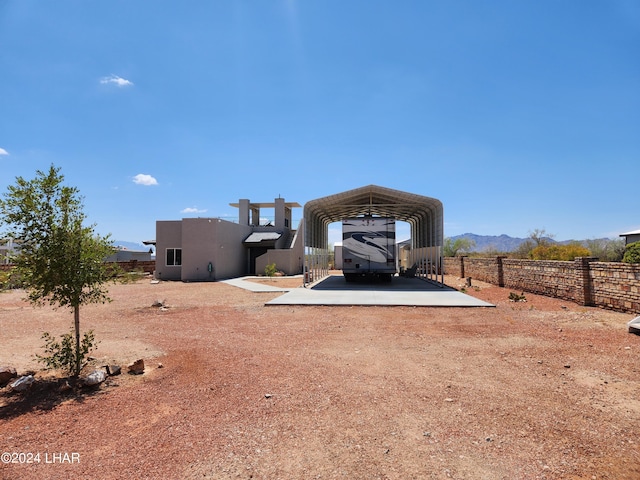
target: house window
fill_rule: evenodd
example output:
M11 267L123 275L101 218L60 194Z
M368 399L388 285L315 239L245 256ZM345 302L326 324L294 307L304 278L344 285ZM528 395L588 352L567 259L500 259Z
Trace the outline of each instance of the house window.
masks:
M181 266L182 248L167 248L166 251L166 266Z

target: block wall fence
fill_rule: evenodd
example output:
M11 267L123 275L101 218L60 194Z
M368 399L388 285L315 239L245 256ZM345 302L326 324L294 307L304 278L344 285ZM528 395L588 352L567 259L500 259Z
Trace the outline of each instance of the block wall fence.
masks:
M142 270L146 273L153 273L155 269L155 260L148 261L144 261L132 260L130 261L115 262L123 271L128 272L138 271ZM14 266L10 264L0 264L0 271L7 271L11 270Z
M445 257L444 262L445 273L463 278L470 277L477 280L512 289L518 292L527 292L569 300L582 305L599 307L623 312L640 313L640 264L601 262L591 257L581 257L571 261L546 261L513 259L499 256L489 258Z

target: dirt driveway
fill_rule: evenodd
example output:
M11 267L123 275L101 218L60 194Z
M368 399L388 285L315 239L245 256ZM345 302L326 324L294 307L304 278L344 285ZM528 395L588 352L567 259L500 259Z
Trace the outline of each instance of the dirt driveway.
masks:
M481 283L467 293L495 304L496 308L363 307L317 307L263 306L279 293L253 293L221 283L142 282L111 287L112 303L83 308L81 323L101 340L94 364L126 364L143 357L147 367L144 375L111 377L98 391L79 394L37 390L21 396L0 388L0 452L40 454L37 463L0 463L0 478L5 479L543 479L640 479L640 337L627 333L626 322L634 317L529 294L525 303L508 302L510 291ZM40 332L64 333L73 325L68 310L34 309L21 301L21 292L0 293L0 364L11 364L21 372L39 367L31 359L42 344ZM151 306L156 300L164 301L166 309ZM459 287L459 279L447 278L449 285Z

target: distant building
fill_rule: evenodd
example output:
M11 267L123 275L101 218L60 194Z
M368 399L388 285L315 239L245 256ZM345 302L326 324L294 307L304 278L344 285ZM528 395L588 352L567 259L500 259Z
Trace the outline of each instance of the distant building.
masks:
M636 242L640 241L640 230L637 230L626 233L620 234L620 237L625 237L625 245Z
M110 262L124 262L136 260L139 261L151 261L151 258L153 250L152 249L141 251L131 250L125 247L120 246L116 246L116 251L111 255L106 258L105 261Z
M298 229L292 229L292 208L302 208L298 203L287 203L283 198L276 198L273 203L252 203L246 198L230 205L240 209L238 224L218 218L184 218L180 220L156 222L156 278L164 280L209 281L263 273L267 264L275 263L277 269L288 275L298 274L303 272L304 240ZM266 208L274 210L274 220L261 223L261 210Z
M12 238L5 238L0 240L0 264L5 264L5 265L10 263L10 257L17 254L20 249L20 242Z

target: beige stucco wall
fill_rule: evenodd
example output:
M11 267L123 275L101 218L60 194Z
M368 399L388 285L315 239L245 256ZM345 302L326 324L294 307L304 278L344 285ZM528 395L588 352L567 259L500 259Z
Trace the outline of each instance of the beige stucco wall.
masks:
M156 221L156 278L168 280L197 281L213 281L247 275L253 268L249 264L251 256L249 248L242 242L254 231L274 231L274 227L260 227L235 223L215 218L185 218L178 221ZM297 235L294 240L294 247L289 249L290 235L296 234L287 228L277 229L285 232L275 245L275 249L269 250L262 260L256 261L256 272L262 273L267 263L276 263L277 268L290 275L301 273L303 264L304 244L302 235ZM182 266L166 266L166 251L171 248L182 248ZM281 206L284 211L279 214L287 218L291 210ZM212 268L209 272L209 263Z
M166 252L167 248L182 248L182 221L156 221L156 278L167 280L181 280L181 276L182 268L178 266L166 266Z
M184 218L182 228L182 243L183 247L182 270L182 281L211 281L234 277L241 275L247 270L247 251L242 242L251 232L251 227L240 225L220 219L210 218ZM213 272L208 272L208 265L211 261Z

